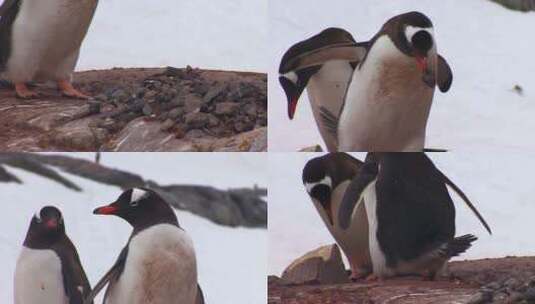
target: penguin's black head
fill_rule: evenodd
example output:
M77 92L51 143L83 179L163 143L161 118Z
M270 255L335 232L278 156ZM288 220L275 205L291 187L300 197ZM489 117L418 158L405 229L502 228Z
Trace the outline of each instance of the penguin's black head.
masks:
M178 225L176 216L170 206L163 199L159 194L152 190L143 188L133 188L123 192L116 201L108 205L97 208L93 211L94 214L105 215L114 215L122 218L132 225L133 227L138 229L160 223L170 223Z
M306 164L303 170L302 179L304 185L311 198L319 202L326 213L330 224L333 225L333 217L331 207L331 198L333 183L333 181L326 167L326 162L324 157L320 157L311 160Z
M37 212L35 214L32 218L25 242L25 245L31 248L46 248L62 237L65 233L65 228L63 218L59 209L52 206L45 206Z
M298 101L309 81L311 77L321 69L323 64L307 62L307 56L324 47L335 44L346 43L357 43L350 33L343 29L339 28L327 28L321 32L305 40L298 42L288 49L283 56L279 68L279 81L284 90L287 97L288 111L289 118L293 119Z
M322 66L314 66L297 71L293 71L283 74L279 77L279 81L284 90L287 97L287 106L288 116L291 120L294 117L298 101L303 92L307 85L310 79Z
M388 21L383 28L391 37L398 49L403 53L415 59L415 65L424 75L423 79L425 83L431 87L435 86L436 82L433 70L433 62L435 54L431 50L435 50L434 29L431 20L425 15L419 12L410 12L393 17Z

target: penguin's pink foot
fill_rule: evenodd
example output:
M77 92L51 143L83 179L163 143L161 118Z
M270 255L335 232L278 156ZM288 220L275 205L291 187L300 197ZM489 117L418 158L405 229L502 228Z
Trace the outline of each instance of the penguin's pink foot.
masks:
M65 80L60 80L62 81L58 81L58 87L62 94L67 97L82 99L89 99L92 97L90 96L85 94L75 89L70 82Z
M18 98L25 99L34 99L39 97L39 94L30 90L25 83L15 83L15 89L16 95Z

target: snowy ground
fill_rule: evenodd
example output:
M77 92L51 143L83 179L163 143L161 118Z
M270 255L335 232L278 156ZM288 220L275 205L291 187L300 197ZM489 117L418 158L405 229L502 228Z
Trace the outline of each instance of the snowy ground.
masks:
M487 0L462 1L454 0L407 0L389 1L361 0L357 1L333 0L311 5L305 0L286 1L282 0L271 0L269 8L270 13L269 118L269 151L293 151L322 142L314 122L306 95L300 100L294 121L288 120L286 112L286 97L278 82L277 72L281 57L290 46L331 26L342 27L350 31L357 40L367 40L375 34L386 20L395 15L413 10L421 11L430 17L434 24L439 52L446 58L453 70L454 79L452 89L446 95L436 91L433 106L428 125L427 146L466 151L471 150L485 151L489 148L504 147L512 149L535 149L532 133L535 128L533 116L535 112L535 62L532 58L535 42L528 38L528 29L535 28L535 13L523 13L511 11ZM525 96L520 96L511 90L517 84L523 87Z
M465 192L487 221L493 231L493 235L489 236L477 219L458 196L452 194L457 210L456 222L458 235L472 233L480 238L474 245L461 259L472 259L510 256L535 255L535 243L532 238L535 225L532 219L535 212L532 179L529 173L535 171L535 152L525 153L443 153L431 155L435 164ZM270 182L269 227L269 273L279 275L290 262L305 253L322 245L335 243L311 202L301 182L301 173L306 161L320 154L302 153L271 153L269 175ZM366 155L359 153L353 155L362 160Z
M77 248L90 282L94 285L113 263L130 235L131 229L127 223L119 218L92 215L93 208L114 201L121 192L118 188L106 186L69 175L72 180L83 187L84 192L78 193L67 189L60 185L20 170L12 169L24 181L25 185L6 184L0 183L4 218L0 223L0 255L2 262L0 268L0 303L12 303L12 280L16 261L32 215L44 204L54 204L63 211L67 232ZM204 291L207 303L247 304L266 303L267 232L263 229L228 228L214 224L204 219L186 212L177 212L180 224L191 235L196 248L201 286ZM102 160L103 164L137 173L161 183L187 183L213 185L222 189L255 185L266 186L266 154L213 153L209 154L133 153L103 154ZM84 157L93 158L93 153L85 153ZM100 295L95 303L101 303Z
M77 70L100 69L119 67L152 67L169 66L184 67L188 65L199 68L262 72L266 71L267 0L230 0L222 1L200 0L160 0L156 1L136 0L108 0L100 2L94 19L83 45Z

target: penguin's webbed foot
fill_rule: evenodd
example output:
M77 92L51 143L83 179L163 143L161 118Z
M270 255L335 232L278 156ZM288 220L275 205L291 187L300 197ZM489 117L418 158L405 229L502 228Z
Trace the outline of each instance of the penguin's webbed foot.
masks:
M352 271L351 275L350 276L350 280L352 281L356 281L364 279L368 277L369 273L362 272L358 272Z
M24 83L15 83L15 90L16 96L17 98L26 99L35 99L40 97L40 94L36 92L30 90L26 84Z
M80 99L89 99L92 97L90 96L85 94L75 89L69 81L61 80L63 81L58 81L58 87L61 92L63 96Z

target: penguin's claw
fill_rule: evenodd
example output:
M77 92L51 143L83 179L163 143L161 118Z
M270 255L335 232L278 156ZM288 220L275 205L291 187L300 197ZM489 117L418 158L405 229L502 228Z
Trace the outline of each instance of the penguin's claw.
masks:
M39 94L30 90L25 83L16 83L15 86L16 97L18 98L25 99L32 99L39 98Z
M367 278L367 274L359 272L357 272L353 271L350 276L350 280L352 281L356 281Z
M58 81L58 87L62 94L63 95L67 97L75 98L80 99L89 99L92 97L90 96L85 94L75 89L69 81Z

